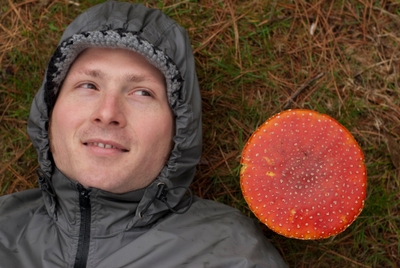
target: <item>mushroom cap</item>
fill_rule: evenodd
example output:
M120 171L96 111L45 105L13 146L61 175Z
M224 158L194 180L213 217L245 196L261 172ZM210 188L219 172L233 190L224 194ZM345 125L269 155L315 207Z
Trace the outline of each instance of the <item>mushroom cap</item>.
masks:
M287 110L271 117L253 133L243 150L241 161L240 182L243 195L251 210L258 219L274 231L289 238L306 239L320 239L327 238L342 232L353 222L362 211L366 194L367 179L363 153L356 141L349 131L334 119L326 115L309 110Z

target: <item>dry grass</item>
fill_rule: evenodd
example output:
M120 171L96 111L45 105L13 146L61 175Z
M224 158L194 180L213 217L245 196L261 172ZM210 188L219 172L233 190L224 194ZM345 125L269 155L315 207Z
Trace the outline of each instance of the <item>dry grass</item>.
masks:
M147 5L160 8L188 29L194 49L203 98L204 153L192 188L199 196L220 201L235 207L252 217L241 195L239 183L240 153L248 137L267 118L287 107L313 109L336 118L351 131L364 151L368 170L368 198L363 212L350 228L336 237L321 241L299 241L285 238L271 232L265 227L265 235L276 245L291 267L400 267L400 99L400 3L396 1L351 0L347 1L317 1L205 0L201 1L147 1ZM36 186L35 169L37 165L34 152L26 135L26 122L34 92L39 88L48 57L55 47L64 26L91 3L79 4L75 1L24 0L18 1L7 0L0 7L0 130L2 158L0 165L0 193L9 193Z

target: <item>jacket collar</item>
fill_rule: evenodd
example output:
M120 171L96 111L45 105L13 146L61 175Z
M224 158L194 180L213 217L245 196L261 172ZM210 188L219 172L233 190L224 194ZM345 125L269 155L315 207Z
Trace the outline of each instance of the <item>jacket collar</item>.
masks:
M122 194L115 194L95 188L89 188L90 192L92 236L101 236L112 235L134 227L142 227L150 225L165 215L169 213L168 208L160 200L154 200L160 183L155 181L146 188L137 190ZM43 196L46 207L49 214L61 228L74 235L77 235L79 231L80 211L78 183L69 179L62 172L55 168L51 178L43 179L39 180L41 189L43 190ZM141 212L146 208L146 213Z

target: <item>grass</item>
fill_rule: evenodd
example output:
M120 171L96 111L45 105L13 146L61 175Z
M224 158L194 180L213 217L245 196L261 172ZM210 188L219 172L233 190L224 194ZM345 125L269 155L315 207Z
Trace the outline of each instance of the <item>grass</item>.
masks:
M317 241L299 241L279 236L263 226L264 233L278 249L291 267L400 267L400 86L400 3L396 1L351 0L347 1L300 0L288 1L229 0L179 1L144 1L148 6L160 8L187 29L192 41L203 100L204 151L192 189L198 196L219 201L238 208L248 216L253 217L242 197L239 184L240 154L249 136L262 122L288 105L293 108L306 108L328 114L338 120L350 130L364 151L368 173L368 191L364 210L357 220L343 233L329 239ZM7 0L0 7L0 148L2 154L0 165L0 194L6 194L37 186L35 171L37 167L36 155L26 134L26 124L31 101L41 82L49 55L53 52L64 27L80 12L99 1L71 1Z

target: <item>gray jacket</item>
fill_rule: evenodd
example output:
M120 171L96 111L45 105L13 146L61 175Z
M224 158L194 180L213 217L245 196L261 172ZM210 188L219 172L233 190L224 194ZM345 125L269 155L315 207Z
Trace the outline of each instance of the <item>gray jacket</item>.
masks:
M168 162L157 178L148 187L123 194L114 194L92 187L90 195L77 183L64 176L55 166L50 152L47 128L49 108L45 100L43 85L33 100L28 126L28 132L37 151L40 165L39 179L40 189L33 189L0 197L0 267L106 267L287 267L274 247L267 241L254 222L235 209L216 202L188 196L185 189L192 181L201 153L201 99L196 75L193 55L187 34L179 25L159 11L127 3L106 2L90 9L75 19L64 32L61 42L73 34L90 30L123 29L139 32L141 37L159 48L173 60L178 67L183 79L183 83L176 106L173 108L176 120L175 144Z

